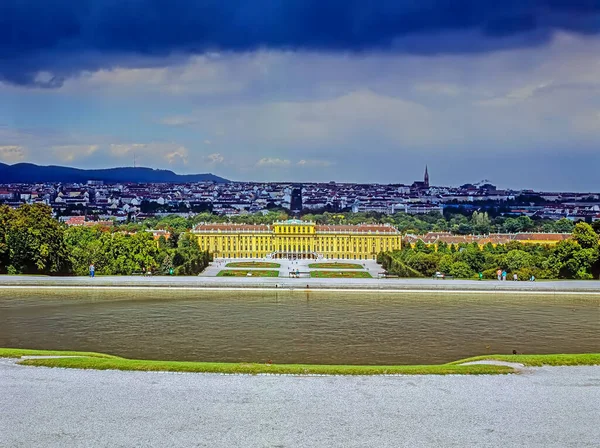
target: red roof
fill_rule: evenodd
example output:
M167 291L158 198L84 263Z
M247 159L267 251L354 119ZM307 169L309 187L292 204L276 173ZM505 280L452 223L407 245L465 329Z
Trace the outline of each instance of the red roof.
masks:
M266 225L237 224L227 223L209 223L207 224L198 224L195 228L196 231L219 231L223 232L258 231L266 231L270 230L270 226Z
M66 225L72 226L77 225L84 225L85 223L85 216L72 216L74 217L70 217L66 222Z
M399 233L397 229L393 227L384 225L368 224L362 225L316 225L316 232L346 232L369 233L387 233L394 234Z

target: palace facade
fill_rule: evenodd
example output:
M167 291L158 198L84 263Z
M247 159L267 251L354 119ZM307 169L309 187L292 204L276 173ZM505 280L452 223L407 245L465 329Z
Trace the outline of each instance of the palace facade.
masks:
M319 225L312 222L297 220L289 220L267 225L227 224L215 224L209 223L197 225L193 231L197 237L201 249L209 252L216 258L256 258L319 259L336 259L359 260L376 259L378 253L401 249L401 233L394 227L387 225L366 224L362 225Z

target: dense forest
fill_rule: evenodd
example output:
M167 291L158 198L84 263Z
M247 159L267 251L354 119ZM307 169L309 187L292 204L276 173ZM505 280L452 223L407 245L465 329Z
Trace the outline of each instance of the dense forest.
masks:
M200 222L229 222L267 224L289 218L283 211L277 211L229 218L206 213L187 218L173 215L162 218L152 218L139 223L127 223L108 228L93 227L66 227L53 218L51 207L37 204L22 206L16 209L0 205L0 274L86 275L92 262L98 275L128 275L150 271L157 274L196 275L208 265L209 254L200 250L197 240L187 231ZM408 244L399 252L380 254L379 260L389 273L405 277L430 276L439 271L460 278L473 278L480 272L487 278L493 278L497 269L503 269L524 279L533 275L537 278L569 278L584 279L597 278L600 274L600 251L598 241L600 222L574 224L566 219L555 221L533 220L526 216L489 218L486 213L475 212L470 216L433 214L414 216L401 213L389 216L373 213L356 213L304 215L302 219L328 224L388 223L395 226L404 233L421 234L431 231L449 231L460 234L473 233L540 231L573 233L573 239L561 242L555 246L527 245L516 242L495 246L489 244L481 248L476 244L446 245L442 243L437 249L419 242L412 249ZM169 229L171 237L154 240L152 234L143 230L151 229Z
M208 253L201 251L196 238L189 234L180 234L175 231L167 241L164 237L156 241L149 232L139 232L133 233L120 228L82 227L66 227L53 218L50 206L36 205L22 205L17 209L12 209L6 206L0 206L0 273L18 274L75 275L87 275L90 264L95 264L96 275L128 275L149 272L161 274L172 273L176 275L196 275L208 265L209 259Z
M389 273L403 277L429 277L438 272L460 278L476 278L480 272L484 278L495 278L498 269L517 275L519 280L527 280L533 276L539 279L597 279L600 275L600 254L599 235L589 224L581 222L576 224L573 230L573 239L562 241L554 246L547 246L539 244L523 244L517 241L495 246L489 243L482 247L476 243L453 245L441 243L436 247L426 245L420 240L412 247L406 244L401 251L379 254L379 261Z

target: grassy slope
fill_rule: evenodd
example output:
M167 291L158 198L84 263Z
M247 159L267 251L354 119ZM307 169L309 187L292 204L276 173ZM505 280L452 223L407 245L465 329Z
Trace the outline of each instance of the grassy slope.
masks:
M159 361L89 358L73 358L31 359L21 361L21 364L35 366L108 370L164 371L181 372L188 372L258 374L262 373L279 374L301 374L360 375L399 374L504 374L514 372L510 367L479 365L469 366L447 365L399 366L369 366L335 365L270 364L244 363L214 363L192 362Z
M279 263L265 262L233 262L225 265L226 268L278 268L281 266Z
M495 360L518 363L528 366L536 367L543 366L563 366L586 365L600 365L600 354L594 353L588 354L562 354L540 355L486 355L469 358L449 363L452 365L460 364L466 362L485 360Z
M0 348L0 358L20 358L24 356L76 356L94 358L123 359L116 356L106 354L91 352L67 351L45 350L26 349L10 348Z
M57 351L14 349L0 349L0 357L8 357L17 358L28 355L49 356L78 356L73 358L28 359L20 362L25 365L70 368L112 370L156 371L259 374L260 373L285 374L371 375L388 374L503 374L515 372L511 367L484 365L474 365L466 366L458 365L465 362L490 359L521 363L527 366L540 366L544 365L557 366L590 365L600 365L600 354L515 355L487 355L469 358L441 365L391 366L320 365L239 363L191 362L167 361L133 360L98 353L67 351Z
M514 373L513 368L501 366L481 365L460 366L464 362L494 359L501 361L516 362L529 366L555 366L600 365L600 353L544 355L487 355L464 359L446 364L414 366L370 366L336 365L282 364L200 362L165 361L153 361L121 358L100 353L51 350L33 350L5 348L0 350L0 358L19 358L23 356L78 356L74 358L25 359L19 363L25 365L85 369L184 372L231 373L257 374L262 373L305 375L311 374L322 375L383 375L387 374L420 375L473 375Z

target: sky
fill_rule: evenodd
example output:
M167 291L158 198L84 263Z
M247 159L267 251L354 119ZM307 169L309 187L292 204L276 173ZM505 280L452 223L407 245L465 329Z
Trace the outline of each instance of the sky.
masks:
M421 178L427 164L432 185L458 185L486 180L504 188L529 188L551 191L600 191L600 0L157 0L3 0L0 4L0 163L28 162L94 168L140 165L182 173L213 173L232 180L313 182L410 183Z

